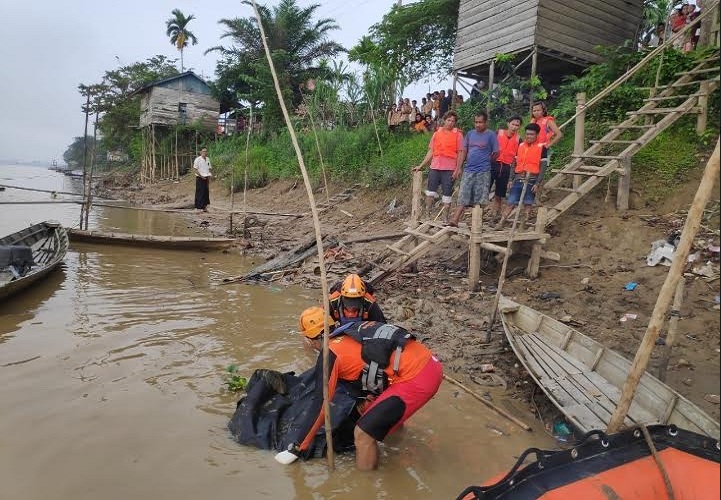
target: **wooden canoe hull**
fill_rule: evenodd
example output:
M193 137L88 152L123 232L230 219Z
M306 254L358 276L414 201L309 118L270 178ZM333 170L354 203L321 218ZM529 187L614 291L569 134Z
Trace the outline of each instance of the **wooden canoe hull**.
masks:
M59 267L62 263L68 248L68 236L66 230L58 224L53 222L43 222L9 235L0 239L0 245L21 245L30 246L33 250L33 258L38 265L24 276L5 283L0 283L0 300L4 300L9 297L18 293L39 281Z
M231 238L195 237L175 236L159 236L82 230L76 229L69 229L68 231L71 242L78 242L98 244L124 245L138 247L144 247L183 250L219 250L226 249L233 245L235 240Z
M619 400L623 385L632 363L622 356L569 326L526 306L518 304L504 297L499 304L505 332L514 352L537 384L573 425L583 432L606 428ZM644 373L625 422L626 426L660 424L671 425L714 438L719 439L719 423L677 392L648 373Z

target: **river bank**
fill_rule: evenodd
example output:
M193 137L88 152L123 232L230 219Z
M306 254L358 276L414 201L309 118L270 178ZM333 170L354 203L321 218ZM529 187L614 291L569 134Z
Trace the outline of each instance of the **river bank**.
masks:
M632 358L643 335L668 268L662 266L648 267L645 260L653 241L664 239L683 225L683 210L688 209L702 172L696 169L674 194L655 204L634 208L622 214L614 210L613 199L605 200L605 193L596 193L553 224L547 250L561 253L561 262L542 262L540 277L531 281L523 275L529 250L519 246L509 264L510 274L503 291L510 297L567 323L628 358ZM376 296L390 320L413 329L443 359L451 374L481 392L496 386L508 387L501 404L527 420L538 416L541 396L534 397L534 384L519 366L498 324L490 346L481 343L481 335L488 323L499 270L492 257L482 272L482 290L477 293L467 292L465 247L459 243L450 243L433 251L418 263L418 273L399 273L383 282ZM720 283L689 272L679 326L680 341L672 355L667 383L718 420L719 414L718 398L710 397L719 394L719 314L716 299ZM382 191L360 184L351 196L321 213L323 232L344 241L402 232L410 211L410 188L402 187ZM312 234L312 218L254 214L246 219L235 214L235 233L242 238L241 251L259 264L292 248ZM106 186L106 192L138 204L169 208L193 206L194 178L187 176L176 182L165 181L140 190L127 181ZM246 192L247 211L302 215L308 212L307 198L301 181L283 181ZM359 269L394 240L341 244L340 251L330 252L329 281ZM228 233L231 199L223 185L217 181L212 184L210 212L182 213L189 226L204 228L216 235ZM314 262L309 262L300 268L273 277L274 284L297 284L320 291ZM718 228L718 194L710 207L707 229L699 238L718 246L718 236L710 228ZM556 417L554 409L541 404L540 412L545 422ZM235 193L234 210L243 211L243 193ZM481 365L491 363L497 368L493 376L481 372ZM330 196L348 189L348 185L329 185ZM320 186L315 195L319 204L328 198ZM660 351L655 351L651 371L655 373ZM624 288L629 281L639 283L633 292ZM636 319L619 321L628 312ZM643 204L637 192L636 205Z

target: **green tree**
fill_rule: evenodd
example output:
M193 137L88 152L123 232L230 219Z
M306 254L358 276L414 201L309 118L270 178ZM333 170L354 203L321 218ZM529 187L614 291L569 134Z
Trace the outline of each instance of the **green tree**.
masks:
M184 70L184 62L183 58L184 50L190 41L193 45L197 45L197 38L187 27L190 22L196 17L192 14L186 17L179 9L174 9L171 13L173 16L166 21L166 35L170 38L170 42L180 51L181 74Z
M339 27L331 18L315 19L318 3L303 8L298 6L296 0L283 0L272 8L260 5L258 7L280 83L287 103L295 108L302 102L301 85L311 79L321 78L327 71L319 64L322 60L331 58L344 50L340 44L329 39L329 34ZM263 119L266 129L273 130L282 125L282 116L265 56L259 29L255 17L245 18L222 19L218 22L226 28L222 38L230 43L211 48L206 52L217 51L220 55L216 70L217 79L214 89L223 107L234 107L242 100L262 107Z
M356 46L349 51L349 58L362 64L382 68L396 78L402 78L409 82L416 81L436 75L447 75L451 70L456 37L458 12L461 0L422 0L405 6L394 5L381 21L371 27L369 35L363 37Z

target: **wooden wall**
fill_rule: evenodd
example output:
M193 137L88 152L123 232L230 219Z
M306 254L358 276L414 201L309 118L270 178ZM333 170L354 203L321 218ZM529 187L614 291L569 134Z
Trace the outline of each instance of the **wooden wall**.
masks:
M602 58L595 49L598 46L620 46L627 40L634 40L643 12L642 0L540 0L536 33L536 45L593 63L600 62Z
M487 63L499 53L513 53L533 46L539 0L461 0L459 10L457 38L453 66L455 71L470 68Z
M186 103L186 111L185 122L189 124L199 120L208 130L214 130L218 123L219 109L219 103L209 95L188 91L156 86L151 88L149 92L143 94L141 98L141 111L140 126L144 127L153 124L166 125L170 126L178 124L180 119L178 103Z
M595 48L599 46L620 46L627 40L633 40L643 14L643 0L460 0L458 27L453 69L457 70L475 72L484 67L499 53L515 53L527 51L536 45L550 55L555 53L575 68L602 60Z

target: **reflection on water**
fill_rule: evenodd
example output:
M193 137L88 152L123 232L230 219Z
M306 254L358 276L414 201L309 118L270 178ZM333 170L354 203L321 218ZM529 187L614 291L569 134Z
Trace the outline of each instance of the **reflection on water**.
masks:
M270 452L241 447L231 441L225 427L238 397L223 391L223 370L232 362L248 375L259 366L302 371L313 363L294 332L298 312L317 300L318 292L268 286L216 285L221 276L238 274L250 266L235 253L180 252L104 246L82 245L68 252L64 269L32 289L0 305L0 481L3 499L71 499L258 498L451 498L467 485L507 468L522 449L531 446L551 446L541 435L529 435L496 416L472 399L447 386L396 435L386 441L381 471L368 475L355 472L352 456L338 456L337 471L329 476L323 460L284 466L275 463ZM124 231L165 229L167 235L184 225L166 214L114 210L98 212L94 223ZM25 217L36 221L47 217L42 208L26 209ZM12 226L3 216L0 230Z

